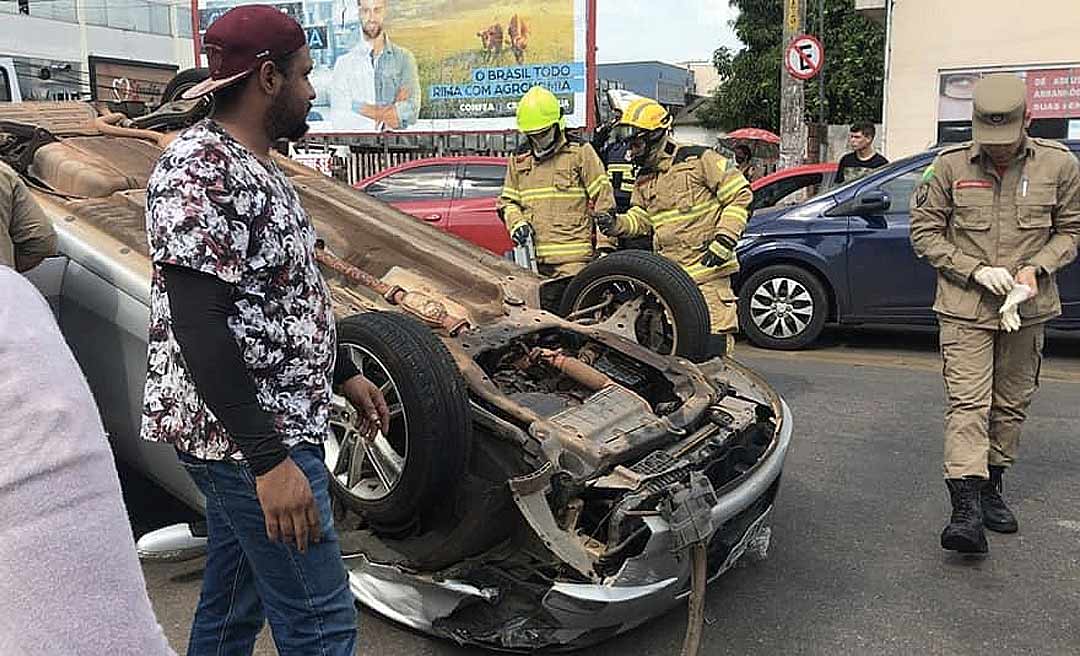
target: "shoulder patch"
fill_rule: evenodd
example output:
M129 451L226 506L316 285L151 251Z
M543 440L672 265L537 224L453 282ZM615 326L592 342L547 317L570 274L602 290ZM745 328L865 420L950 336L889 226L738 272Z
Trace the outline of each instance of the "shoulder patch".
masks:
M934 164L932 164L926 168L922 176L922 182L929 182L934 176L935 172L935 168Z
M1065 145L1056 140L1043 138L1038 138L1036 137L1031 140L1041 146L1045 147L1070 153L1071 155L1071 150Z
M674 158L674 164L678 164L686 161L692 158L699 158L711 148L704 146L680 146L676 152Z

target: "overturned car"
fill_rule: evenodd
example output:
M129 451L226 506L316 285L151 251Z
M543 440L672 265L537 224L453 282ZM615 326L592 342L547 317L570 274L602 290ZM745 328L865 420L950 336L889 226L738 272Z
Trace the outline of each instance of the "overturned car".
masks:
M320 236L319 257L339 316L339 337L365 375L381 387L392 410L391 429L370 441L360 438L353 408L337 398L325 454L337 505L336 518L353 591L360 602L393 620L460 643L512 650L584 647L642 623L671 608L734 564L752 545L767 546L768 522L793 429L789 409L764 380L729 358L708 356L707 312L698 290L678 267L649 253L625 252L599 259L573 280L545 281L503 259L428 226L321 174L281 158L277 164L290 175ZM133 121L117 115L101 116L87 103L14 104L0 109L0 157L18 170L55 223L62 254L33 271L92 387L116 453L197 510L203 502L168 446L138 439L145 368L150 276L143 212L147 177L170 135L206 112L198 103L170 105Z

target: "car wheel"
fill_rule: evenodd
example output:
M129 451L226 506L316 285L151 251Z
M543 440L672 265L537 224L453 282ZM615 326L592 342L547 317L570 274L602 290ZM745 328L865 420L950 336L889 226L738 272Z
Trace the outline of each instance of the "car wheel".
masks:
M364 516L375 530L387 535L402 536L435 527L445 512L464 473L470 453L472 426L465 383L447 348L424 325L402 314L371 312L348 317L338 323L338 341L364 375L381 389L391 412L390 430L368 442L359 435L357 411L342 397L335 395L331 419L332 435L326 443L325 459L336 498L350 509Z
M674 354L697 362L708 356L710 325L708 308L699 288L685 271L672 261L653 253L631 250L612 253L593 262L573 278L562 297L560 315L568 320L605 329L619 334L655 352L665 355Z
M827 293L817 276L795 265L776 265L766 267L752 274L740 288L738 307L740 328L755 345L768 349L793 350L804 348L818 338L824 326L829 311Z

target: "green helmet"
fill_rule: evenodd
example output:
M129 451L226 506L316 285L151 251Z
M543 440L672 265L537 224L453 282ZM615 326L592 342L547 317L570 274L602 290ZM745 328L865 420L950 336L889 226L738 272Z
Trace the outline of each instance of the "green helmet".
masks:
M519 130L526 134L542 130L557 124L561 129L564 125L560 103L552 92L541 86L533 86L518 102L516 117Z

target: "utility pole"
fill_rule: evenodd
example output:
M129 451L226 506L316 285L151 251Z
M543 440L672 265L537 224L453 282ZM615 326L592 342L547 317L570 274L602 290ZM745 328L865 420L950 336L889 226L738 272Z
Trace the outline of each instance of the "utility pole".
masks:
M780 128L781 132L780 167L785 168L802 165L806 147L806 127L804 117L804 84L789 74L783 61L780 62L781 86ZM804 0L782 0L784 4L783 35L783 51L802 31L804 8Z
M824 58L822 68L817 77L818 83L818 101L819 145L818 162L824 162L828 151L828 128L826 108ZM818 38L824 46L826 42L825 7L825 0L818 0Z

